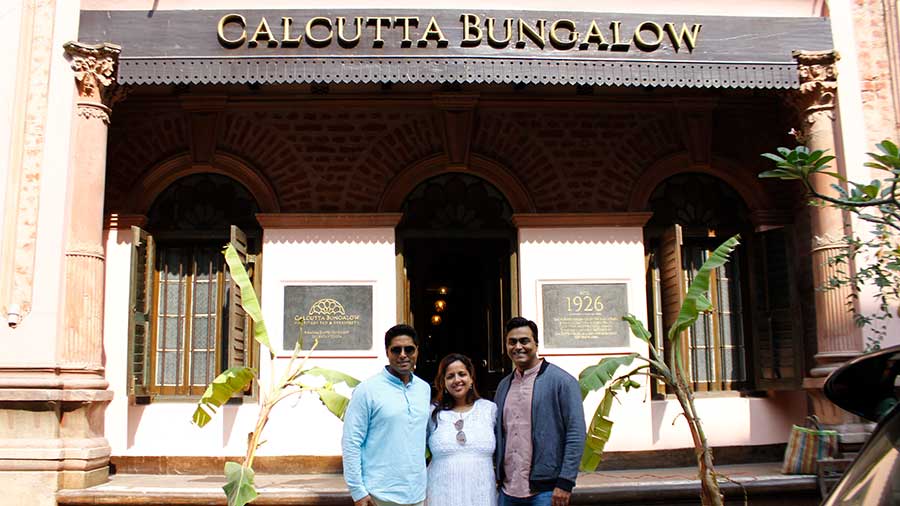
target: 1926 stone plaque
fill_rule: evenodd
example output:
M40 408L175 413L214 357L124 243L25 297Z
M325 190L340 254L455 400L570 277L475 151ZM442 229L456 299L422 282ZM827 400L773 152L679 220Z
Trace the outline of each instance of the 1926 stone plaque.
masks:
M542 284L543 338L546 347L559 348L623 347L628 346L629 330L626 323L620 319L627 313L627 287L625 283L598 283L594 284Z
M373 288L369 285L304 285L302 286L284 286L284 324L283 345L285 350L293 350L298 338L299 320L303 320L303 349L309 349L318 338L317 350L369 350L372 345Z

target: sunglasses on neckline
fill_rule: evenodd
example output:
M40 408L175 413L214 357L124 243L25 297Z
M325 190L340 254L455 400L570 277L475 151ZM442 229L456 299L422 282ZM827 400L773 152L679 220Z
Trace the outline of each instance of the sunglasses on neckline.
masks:
M416 351L417 347L415 346L394 346L389 348L390 353L394 355L400 355L401 351L405 352L406 355L411 355Z

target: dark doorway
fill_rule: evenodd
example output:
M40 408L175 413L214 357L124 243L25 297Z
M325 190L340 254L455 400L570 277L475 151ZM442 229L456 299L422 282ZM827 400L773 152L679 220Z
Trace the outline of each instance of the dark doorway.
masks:
M500 380L511 369L503 348L503 325L513 308L511 275L516 243L509 204L500 192L482 179L464 174L447 174L425 181L411 193L404 206L404 217L398 229L398 245L404 260L407 289L409 319L422 338L416 375L432 383L440 360L447 353L462 353L472 358L476 367L477 387L483 396L491 398Z

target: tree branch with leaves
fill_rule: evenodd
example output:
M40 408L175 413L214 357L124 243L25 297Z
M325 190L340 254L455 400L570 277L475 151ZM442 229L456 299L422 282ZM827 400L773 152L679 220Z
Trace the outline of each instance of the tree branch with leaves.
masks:
M811 151L805 146L777 149L777 154L766 153L761 156L775 162L776 168L759 174L759 178L772 178L800 181L810 197L812 205L830 206L852 214L862 221L872 225L869 233L847 234L843 239L847 246L842 252L829 260L829 264L838 268L838 274L827 281L823 289L848 286L852 289L848 305L854 312L856 324L861 327L868 327L871 333L867 338L867 349L878 349L887 332L888 320L900 313L896 307L900 299L900 191L897 186L900 181L900 150L892 141L886 140L876 145L878 152L867 153L870 161L864 164L883 176L864 183L851 182L838 173L830 170L830 164L835 158L821 150ZM875 286L878 308L873 314L861 314L854 303L866 285ZM833 194L823 194L813 183L813 178L831 177Z

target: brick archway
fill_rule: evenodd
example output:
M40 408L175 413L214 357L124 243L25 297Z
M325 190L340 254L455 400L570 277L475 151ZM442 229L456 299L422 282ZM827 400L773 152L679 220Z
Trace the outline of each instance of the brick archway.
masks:
M489 158L474 154L470 156L469 163L465 165L451 165L446 155L441 154L423 159L403 170L389 182L378 204L378 212L400 212L407 197L419 184L428 179L442 174L455 172L469 174L483 179L498 189L506 198L515 213L530 213L535 211L535 205L528 191L515 175L505 167Z
M248 163L236 156L224 153L216 153L208 163L195 163L188 152L164 161L151 169L137 181L128 198L130 206L129 213L146 215L156 198L175 181L190 175L204 173L220 174L233 179L245 187L255 199L262 213L277 213L280 209L277 195L273 187L262 173L251 167Z
M756 177L728 159L714 156L710 164L692 164L687 153L683 152L660 159L645 170L634 184L628 203L628 210L633 212L647 210L650 196L660 183L672 176L684 173L700 173L715 177L723 181L733 188L742 198L751 212L775 208L774 204Z

